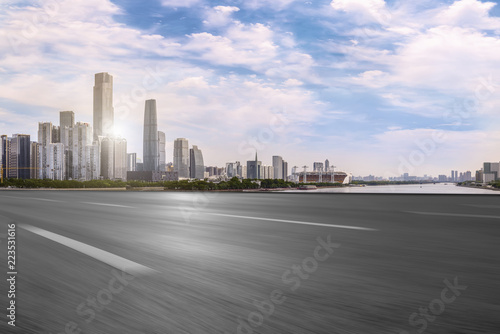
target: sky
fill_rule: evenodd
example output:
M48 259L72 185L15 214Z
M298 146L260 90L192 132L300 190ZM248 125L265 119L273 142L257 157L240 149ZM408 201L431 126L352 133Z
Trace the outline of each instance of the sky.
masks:
M465 171L481 169L483 161L500 161L500 7L498 3L474 0L439 1L329 0L325 1L275 0L158 0L140 1L76 0L0 1L0 134L27 133L37 140L38 122L47 120L59 125L59 110L73 110L77 121L92 123L94 73L107 72L114 76L115 132L128 140L128 151L142 157L144 100L157 99L159 129L167 134L167 159L171 162L174 138L184 137L202 150L206 166L225 166L226 162L251 160L258 150L259 160L270 166L273 155L280 155L292 166L312 168L313 162L327 159L340 170L357 175L397 176L406 173L413 175L451 174L451 170Z

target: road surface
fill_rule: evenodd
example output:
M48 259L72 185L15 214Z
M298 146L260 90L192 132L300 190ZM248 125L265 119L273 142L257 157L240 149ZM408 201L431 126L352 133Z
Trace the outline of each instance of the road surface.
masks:
M365 334L448 333L459 334L497 333L500 329L500 204L498 196L343 194L138 192L37 191L0 191L1 250L0 258L5 276L7 271L7 229L9 223L16 223L16 328L8 325L7 311L3 311L0 333L120 333L166 334L230 333ZM2 310L7 308L8 281L1 281Z

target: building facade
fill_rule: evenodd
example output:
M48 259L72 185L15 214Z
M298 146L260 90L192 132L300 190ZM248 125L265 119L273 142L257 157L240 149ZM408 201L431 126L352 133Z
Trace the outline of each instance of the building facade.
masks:
M174 172L177 172L179 178L189 178L189 153L188 140L184 138L177 138L174 142L174 150L173 154L174 158Z
M190 150L190 178L202 180L204 179L204 175L205 169L203 159L202 151L195 145L193 145L193 146Z
M156 100L152 99L145 102L144 122L143 141L143 165L144 171L159 171L159 155L157 121L157 117Z
M93 121L94 141L97 141L99 136L114 136L114 119L113 96L113 77L107 73L95 73L95 84L93 90Z

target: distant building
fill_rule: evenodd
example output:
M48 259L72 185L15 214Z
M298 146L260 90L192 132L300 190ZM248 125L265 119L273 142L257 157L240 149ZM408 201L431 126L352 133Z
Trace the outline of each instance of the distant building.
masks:
M283 179L284 181L288 181L288 163L285 161L283 161Z
M159 161L159 170L162 171L166 171L166 136L164 132L160 131L158 131L158 141Z
M284 179L283 166L283 160L281 156L274 156L272 157L273 173L273 178L276 179Z
M39 162L40 158L39 157L40 152L39 148L40 146L38 142L31 141L30 146L30 178L33 179L37 179L39 176L39 171L40 167Z
M184 138L177 138L174 142L174 171L178 173L178 178L189 178L189 151L188 140Z
M330 163L328 159L326 159L325 162L325 170L327 173L330 169Z
M100 136L109 137L114 136L114 119L113 96L113 77L107 73L95 73L95 84L93 90L93 133L94 141L98 141Z
M314 162L313 165L313 171L316 172L323 172L324 170L324 164L321 162Z
M261 168L262 162L258 161L257 154L256 152L255 160L247 161L247 178L250 179L261 179Z
M40 179L65 180L65 162L64 145L61 143L50 143L45 146L39 145L39 163L40 167L39 174Z
M5 160L6 176L7 178L28 179L30 178L30 135L19 134L15 134L10 138L5 137L5 144L3 139L1 144L6 146L5 155Z
M127 171L136 171L137 159L137 154L135 153L129 153L127 156Z
M156 100L152 99L145 102L144 123L143 151L143 167L145 171L159 171L159 142L157 126L157 117Z
M170 181L177 181L178 177L177 172L155 171L128 171L127 174L127 179L132 180L149 182Z
M349 176L344 172L327 172L329 173L323 172L299 172L298 175L298 182L303 184L305 175L305 183L316 183L320 182L337 183L335 182L341 183L350 182L347 178Z
M1 155L1 165L2 173L1 177L5 179L9 176L7 174L9 162L10 142L8 139L7 135L2 135L1 138L1 147L0 145L1 152L0 157Z
M52 128L52 143L60 143L61 141L60 131L60 127L58 126L53 125Z
M127 175L127 143L125 139L120 138L100 137L101 159L101 175L104 179L119 180L126 181Z
M201 151L197 146L193 145L193 146L190 150L190 178L203 180L204 178L204 167L203 156Z

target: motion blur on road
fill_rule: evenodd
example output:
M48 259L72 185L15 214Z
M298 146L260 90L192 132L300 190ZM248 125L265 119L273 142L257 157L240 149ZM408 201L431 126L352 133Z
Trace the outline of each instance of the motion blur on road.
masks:
M8 288L5 278L0 284L3 317L0 333L191 333L300 333L384 334L391 333L498 333L500 329L500 198L496 196L432 195L238 193L43 191L1 191L0 195L1 261L5 276L7 259L6 243L7 223L15 222L17 231L17 315L15 328L6 324L6 296ZM70 241L69 246L32 231L48 231ZM87 245L102 252L84 253L72 245ZM117 259L131 261L138 266L127 272ZM100 253L113 254L105 262Z

